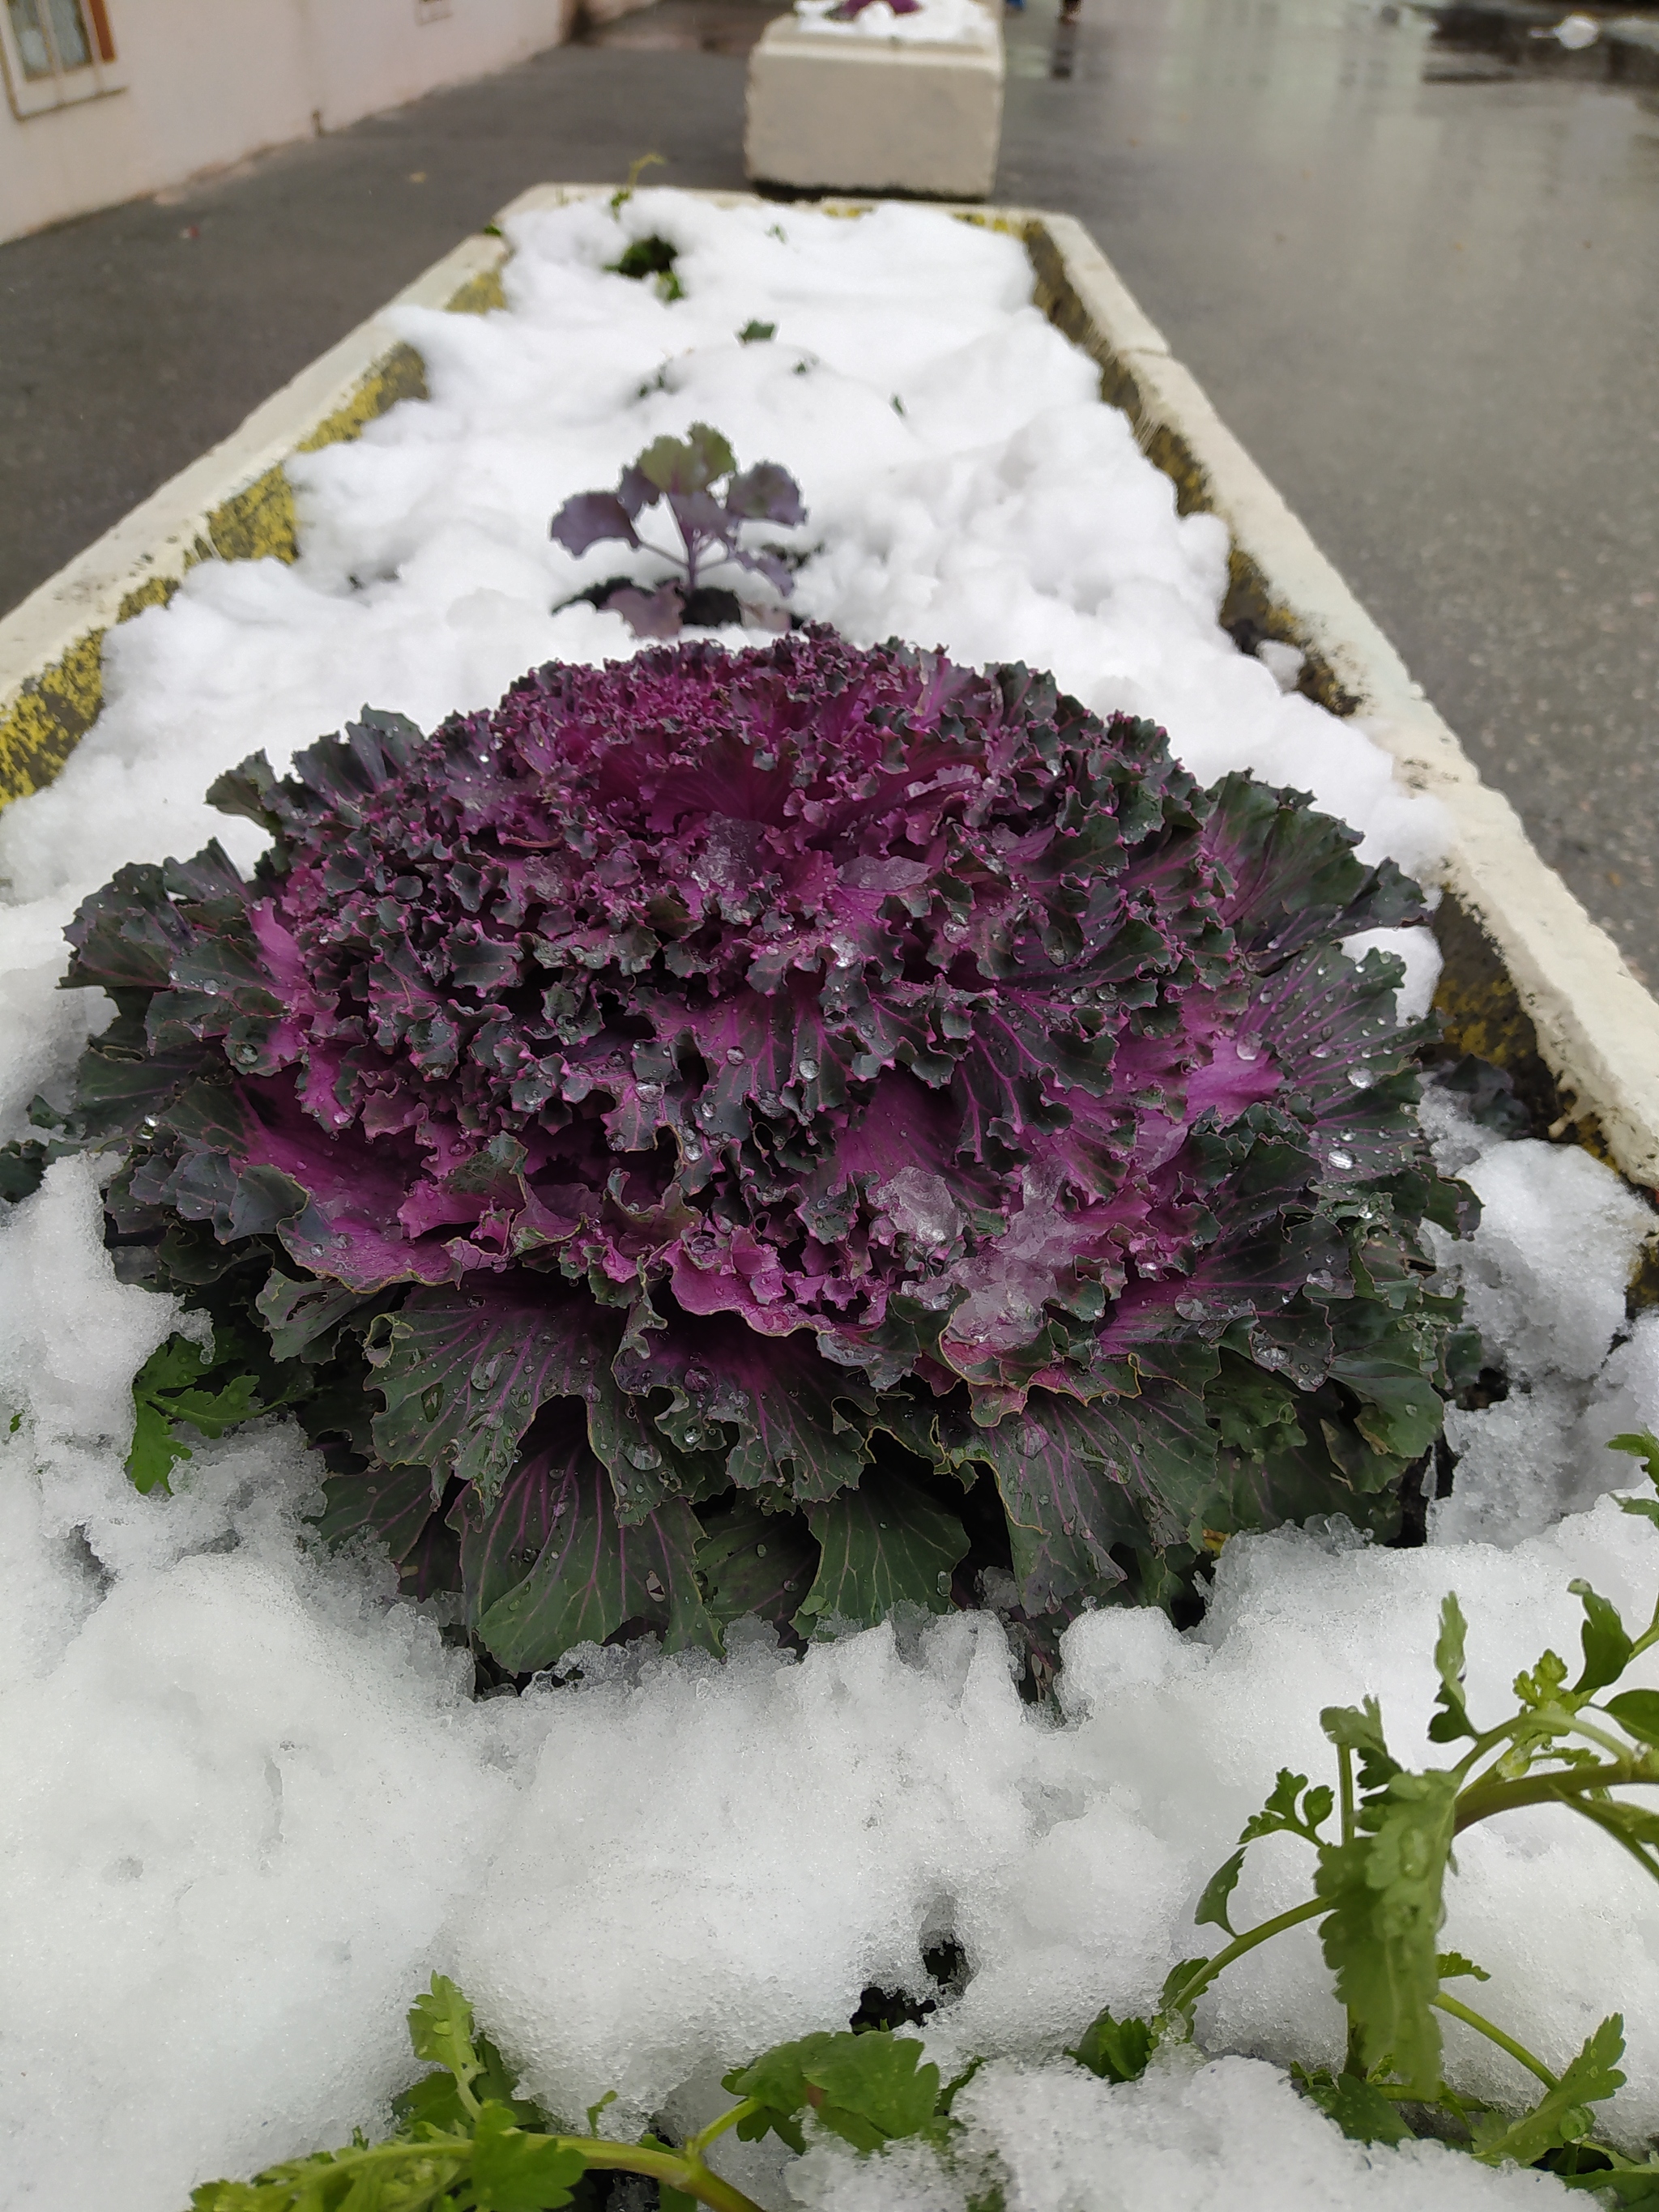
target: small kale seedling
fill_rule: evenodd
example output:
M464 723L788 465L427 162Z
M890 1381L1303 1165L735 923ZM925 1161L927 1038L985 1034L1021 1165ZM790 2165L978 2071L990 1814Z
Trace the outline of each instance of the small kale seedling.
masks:
M787 627L781 610L740 602L732 592L707 585L707 572L730 565L764 577L785 598L793 588L789 567L777 549L753 549L741 542L745 526L757 522L790 527L804 521L805 514L795 479L776 463L763 462L739 471L728 441L707 423L693 423L685 439L659 437L623 470L615 491L580 493L566 501L550 524L550 537L578 557L595 544L615 538L664 559L681 573L648 592L629 583L607 588L603 603L622 615L637 637L673 638L686 622L709 623L744 619L771 629ZM635 525L644 511L661 503L682 540L678 552L641 538Z

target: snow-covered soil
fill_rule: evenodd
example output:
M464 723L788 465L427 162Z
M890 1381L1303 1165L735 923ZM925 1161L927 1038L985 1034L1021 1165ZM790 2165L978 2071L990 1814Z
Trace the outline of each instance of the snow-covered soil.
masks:
M474 1703L467 1667L373 1560L318 1558L300 1525L319 1468L278 1422L198 1449L168 1498L137 1497L124 1479L131 1374L179 1319L169 1303L113 1281L93 1164L68 1159L1 1223L0 1509L8 1580L0 1629L0 2197L44 2212L179 2212L192 2184L375 2127L409 2069L402 2011L434 1966L461 1980L538 2097L570 2113L615 2087L614 2123L714 2109L719 2072L777 2038L844 2021L866 1984L921 1987L922 1944L949 1933L973 1969L963 1996L930 2023L939 2056L993 2055L960 2105L1014 2212L1115 2212L1115 2207L1457 2208L1566 2200L1546 2176L1491 2173L1431 2146L1361 2150L1298 2100L1274 2063L1336 2057L1340 2021L1307 1931L1255 1955L1207 2001L1199 2057L1114 2090L1056 2057L1098 2008L1144 2008L1192 1938L1197 1893L1282 1764L1323 1774L1319 1707L1377 1693L1399 1751L1423 1759L1438 1601L1455 1588L1471 1621L1470 1704L1490 1711L1546 1641L1577 1648L1576 1575L1644 1619L1659 1581L1659 1533L1599 1498L1632 1471L1603 1441L1659 1418L1659 1316L1626 1327L1624 1286L1652 1216L1587 1153L1492 1138L1440 1093L1428 1107L1447 1164L1465 1170L1488 1208L1474 1243L1445 1249L1511 1388L1486 1412L1452 1415L1459 1478L1415 1553L1358 1547L1340 1527L1230 1543L1206 1622L1182 1638L1158 1614L1097 1613L1069 1634L1058 1721L1023 1706L993 1617L865 1633L791 1662L757 1636L727 1662L593 1654L579 1684ZM852 222L650 194L525 220L502 316L406 315L434 395L301 462L301 561L198 568L176 599L106 639L106 709L54 787L0 817L0 1139L108 1013L97 993L58 997L62 923L125 860L189 853L216 834L247 865L258 833L203 805L210 778L258 745L276 763L368 701L430 723L549 657L597 660L634 649L618 617L559 603L617 564L550 544L546 520L570 493L605 485L649 438L702 419L799 477L810 510L797 603L863 643L890 635L1050 668L1091 706L1152 714L1205 778L1237 765L1308 788L1407 866L1433 872L1441 824L1367 737L1281 686L1217 627L1227 548L1214 520L1185 518L1077 355L1030 306L1030 273L1015 241L913 208ZM1605 1840L1540 1813L1466 1838L1445 1938L1492 1970L1482 2004L1558 2063L1607 2011L1623 2008L1631 2054L1616 2119L1634 2139L1659 2130L1659 1920L1640 1875ZM837 2212L960 2212L969 2183L912 2146L872 2166L825 2144L786 2175L759 2147L727 2154L765 2202ZM656 231L680 246L681 302L603 271L629 239ZM1254 1853L1238 1901L1247 1913L1290 1901L1304 1872L1284 1842ZM1522 2077L1452 2023L1449 2048L1469 2087L1519 2099ZM1408 996L1426 1003L1436 957L1413 933Z

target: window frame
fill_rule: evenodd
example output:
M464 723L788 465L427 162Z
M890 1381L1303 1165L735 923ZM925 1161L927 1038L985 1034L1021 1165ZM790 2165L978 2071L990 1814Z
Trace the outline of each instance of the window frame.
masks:
M49 76L31 77L25 71L8 0L0 0L0 75L3 75L9 106L20 122L124 90L128 81L112 33L107 0L78 0L80 15L88 41L88 62L66 71L59 62L46 0L35 0L52 64Z

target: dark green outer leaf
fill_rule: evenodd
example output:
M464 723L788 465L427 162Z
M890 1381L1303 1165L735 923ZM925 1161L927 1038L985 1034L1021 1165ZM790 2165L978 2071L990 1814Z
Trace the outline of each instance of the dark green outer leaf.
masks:
M774 1622L787 1620L797 1612L816 1575L819 1550L803 1518L796 1514L764 1512L751 1500L740 1498L728 1508L699 1516L707 1533L696 1557L710 1615L723 1626L749 1614Z
M477 1485L486 1500L492 1498L517 1458L519 1446L541 1405L550 1397L588 1395L595 1370L615 1353L617 1321L585 1297L532 1301L443 1291L416 1291L396 1313L381 1317L369 1335L375 1386L386 1406L372 1424L376 1449L390 1465L416 1463Z
M678 1442L702 1436L714 1424L737 1431L726 1461L726 1480L744 1490L781 1487L798 1504L825 1500L857 1483L869 1456L865 1428L876 1412L877 1399L861 1377L824 1359L807 1331L779 1340L761 1336L736 1317L680 1316L671 1330L652 1335L643 1358L628 1368L623 1379L630 1391L666 1387L673 1401L657 1423L664 1435Z
M902 1602L918 1604L934 1613L951 1609L951 1575L969 1547L961 1521L937 1506L918 1488L886 1471L872 1468L858 1488L807 1510L808 1525L822 1552L817 1574L793 1624L799 1633L809 1636L835 1618L867 1626L884 1620Z
M702 1603L693 1566L700 1528L689 1504L674 1498L635 1528L620 1523L609 1480L583 1443L539 1462L545 1492L534 1510L547 1534L536 1564L477 1619L478 1637L502 1666L515 1674L551 1666L578 1644L602 1641L631 1620L665 1624L667 1647L719 1649L718 1633Z
M365 1472L331 1477L323 1485L326 1506L315 1524L326 1544L337 1546L362 1530L383 1540L393 1562L400 1565L414 1548L436 1507L430 1475L424 1467L392 1468L373 1468Z
M1086 1405L1046 1391L1032 1391L1023 1414L1006 1416L995 1427L964 1429L952 1438L951 1457L985 1461L995 1472L1023 1571L1022 1605L1031 1614L1049 1613L1076 1591L1123 1579L1109 1548L1118 1544L1166 1546L1186 1539L1215 1483L1216 1443L1198 1392L1158 1382L1135 1397L1101 1399Z

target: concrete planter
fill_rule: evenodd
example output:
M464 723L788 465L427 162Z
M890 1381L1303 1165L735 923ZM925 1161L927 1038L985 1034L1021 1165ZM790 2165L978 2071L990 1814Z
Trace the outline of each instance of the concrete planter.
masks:
M984 198L993 188L998 156L1006 63L1000 26L988 12L983 39L936 44L848 36L804 27L792 15L775 19L751 52L748 71L745 142L745 173L758 181L800 188L869 192L902 191L961 200Z
M1083 228L1069 217L1016 209L960 210L961 216L1020 235L1034 264L1039 305L1099 365L1103 396L1127 410L1146 452L1174 480L1182 509L1216 511L1232 532L1231 581L1224 621L1248 620L1307 655L1300 687L1337 714L1363 716L1408 786L1436 795L1454 826L1437 927L1447 962L1437 1000L1454 1043L1512 1069L1531 1099L1644 1190L1659 1187L1659 1006L1627 971L1615 946L1535 853L1510 803L1486 786L1387 641L1215 411ZM100 709L100 643L106 629L168 597L197 560L295 556L294 507L283 463L290 453L351 436L399 398L424 392L420 356L375 317L265 403L234 435L166 485L0 623L0 805L49 782ZM474 313L501 304L501 240L470 239L398 299ZM605 187L542 185L522 196L504 215L605 192Z

